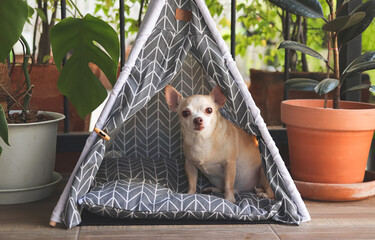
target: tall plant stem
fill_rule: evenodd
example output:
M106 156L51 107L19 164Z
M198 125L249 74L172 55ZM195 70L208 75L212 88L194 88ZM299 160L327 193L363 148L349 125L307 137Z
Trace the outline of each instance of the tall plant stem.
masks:
M26 49L25 55L24 56L22 68L24 73L27 92L26 91L25 96L22 104L23 108L22 115L25 117L27 113L26 111L28 108L30 102L32 91L31 81L30 78L28 70L28 62L30 58L30 48L25 38L21 35L21 37L20 38Z
M339 51L338 47L337 34L335 33L331 33L331 48L333 55L333 68L334 78L336 79L340 79L339 58ZM333 108L335 109L339 109L340 107L340 83L336 89L335 89L333 97ZM330 20L334 20L336 18L336 14L334 10L336 6L333 0L326 0L329 6L330 10Z
M338 46L337 35L335 32L332 36L333 47L333 51L334 69L334 78L336 79L340 79L339 59L339 53ZM340 107L340 85L342 84L339 84L335 90L334 92L333 101L333 108L335 109L339 109Z

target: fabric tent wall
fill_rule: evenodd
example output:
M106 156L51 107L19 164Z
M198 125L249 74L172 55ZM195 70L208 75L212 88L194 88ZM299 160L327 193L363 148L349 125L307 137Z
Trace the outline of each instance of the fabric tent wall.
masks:
M277 198L287 211L280 214L274 219L283 222L295 222L308 221L310 217L289 175L274 143L240 75L236 66L209 13L207 8L202 0L190 1L171 1L153 0L150 4L149 8L128 61L123 70L111 96L96 126L111 134L112 139L110 143L91 135L71 178L52 216L52 220L59 222L61 216L63 221L68 227L72 227L80 223L80 211L77 204L78 199L82 198L91 188L95 176L101 164L104 157L117 157L143 155L147 157L159 156L164 154L168 157L181 157L181 151L173 145L171 140L167 150L158 143L149 143L153 140L152 136L139 135L135 132L128 131L126 124L132 121L135 114L142 115L142 108L169 83L180 75L183 79L184 69L180 66L199 64L199 68L196 72L200 71L205 74L199 74L198 80L207 80L208 84L199 86L206 92L212 82L219 84L228 100L225 110L226 115L245 130L259 137L263 163L268 178ZM184 9L192 12L191 22L179 21L174 18L176 9ZM125 137L127 134L138 135L138 144ZM174 123L166 129L178 128L178 124ZM154 146L158 149L149 150L147 146ZM159 130L155 139L161 139ZM194 74L187 75L189 79L194 78ZM157 108L166 106L159 103ZM197 90L192 89L192 93L196 94ZM190 53L192 57L185 58ZM187 88L181 87L182 92ZM195 73L191 70L186 72ZM142 146L141 142L147 143Z

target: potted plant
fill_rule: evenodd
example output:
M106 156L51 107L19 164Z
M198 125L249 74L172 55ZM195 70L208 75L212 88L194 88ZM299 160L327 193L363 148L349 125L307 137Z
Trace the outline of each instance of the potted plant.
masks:
M5 0L0 3L1 32L3 32L0 47L0 61L4 62L15 43L20 39L24 44L26 51L23 63L26 82L26 91L19 102L8 90L3 91L7 96L7 106L17 106L23 110L13 115L9 108L5 110L0 106L0 136L6 144L1 144L0 151L1 155L0 162L0 176L0 203L19 203L37 200L48 196L53 189L53 185L61 179L61 175L53 172L54 166L56 143L57 122L65 117L60 114L40 111L36 112L27 110L33 87L30 81L27 68L30 51L27 42L21 35L23 27L28 15L28 6L25 0ZM56 28L56 34L50 36L57 42L61 42L61 31L68 36L81 37L86 34L91 34L91 39L86 38L79 46L73 44L80 44L75 41L65 45L64 50L70 51L69 47L78 47L79 50L74 51L61 72L58 86L62 92L72 99L81 116L85 116L99 105L98 101L103 98L104 87L100 86L99 81L89 69L88 62L93 62L100 66L109 77L112 83L116 80L119 47L117 35L109 25L95 17L89 15L81 19L68 18L60 22L61 29ZM59 59L56 64L61 69L62 52L58 49L54 59ZM77 73L78 69L69 67L76 60L80 61L79 67L82 74ZM43 119L39 122L30 122L33 117L39 118L42 112L47 120ZM77 83L66 81L67 78L74 81L79 81L83 84L95 86L83 88ZM94 54L83 54L81 50L87 50L88 47ZM41 129L45 124L49 131L43 134ZM93 41L101 45L106 50L101 50L98 46L94 45ZM19 159L15 158L21 153L26 153ZM105 51L111 56L105 57ZM28 137L32 137L29 141L25 141ZM76 25L74 26L65 23L72 23ZM37 145L41 139L41 146ZM43 158L47 162L40 162ZM77 101L80 97L82 101ZM21 138L15 140L17 136ZM71 76L76 74L79 76Z
M318 80L325 76L325 72L309 72L309 66L313 65L307 63L305 54L298 54L292 50L287 56L273 47L276 46L278 39L291 40L306 44L308 40L318 46L325 34L316 31L316 20L312 20L301 16L290 16L284 10L277 8L269 2L265 0L255 0L257 1L244 2L237 5L237 10L242 12L237 20L242 23L243 27L237 35L236 48L236 52L244 56L249 45L260 46L265 49L265 54L259 54L259 60L261 60L267 65L267 69L261 69L254 67L250 68L250 80L251 84L249 89L256 104L261 111L261 115L268 126L281 126L280 113L280 105L282 100L284 100L284 88L285 76L283 72L279 71L281 65L284 61L289 61L288 67L289 77L299 77L310 78ZM297 90L292 90L285 96L291 99L296 98L318 98L320 97L309 93L302 93ZM242 33L245 29L245 34Z
M27 22L33 30L32 40L29 40L31 53L29 71L30 78L34 87L33 96L30 102L30 109L39 109L43 108L45 110L62 113L64 112L64 104L63 95L57 90L57 83L60 73L54 64L52 55L50 39L50 30L58 21L56 17L59 10L59 6L60 0L36 0L34 1L29 1L29 16ZM90 114L84 118L80 117L77 112L71 104L69 104L69 113L66 117L69 121L69 125L65 126L64 121L60 121L58 131L87 131L89 126ZM10 75L12 90L15 94L24 91L24 87L23 82L25 81L22 66L22 59L17 54L12 60L10 69L11 73ZM68 0L67 4L68 12L72 7Z
M287 128L289 147L291 173L295 180L305 182L314 183L349 184L363 182L367 159L375 126L375 106L370 104L340 101L340 87L343 82L350 80L350 76L375 68L375 51L367 52L356 59L340 73L339 64L339 51L342 45L346 43L364 31L372 21L375 15L375 0L370 0L360 5L348 15L337 17L335 1L327 0L330 11L327 21L324 16L320 2L316 0L305 1L297 0L292 5L290 1L279 0L281 1L269 0L275 4L292 13L308 17L323 18L326 22L322 28L329 33L328 43L329 57L325 58L317 52L303 44L292 41L283 41L278 48L291 49L299 51L324 61L327 67L327 77L320 82L310 79L290 79L284 84L288 87L294 89L313 90L320 95L326 95L333 90L333 100L328 100L326 96L324 100L291 100L283 101L281 107L281 117ZM368 85L361 85L349 90L355 90L371 87ZM330 200L318 195L318 199ZM345 197L331 200L345 200ZM345 1L338 11L349 1ZM331 72L333 78L328 77Z

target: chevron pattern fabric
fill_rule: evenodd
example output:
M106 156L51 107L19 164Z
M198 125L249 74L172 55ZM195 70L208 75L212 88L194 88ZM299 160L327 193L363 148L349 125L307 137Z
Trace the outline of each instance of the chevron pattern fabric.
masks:
M119 218L160 218L235 219L247 221L273 220L290 224L299 224L302 219L285 186L284 181L266 145L259 135L251 114L228 67L199 10L193 0L167 0L155 28L142 49L112 108L111 113L106 122L104 130L111 136L111 141L105 142L100 139L93 146L75 176L62 218L65 224L70 228L81 223L80 213L82 206L97 214ZM183 168L184 158L182 150L182 138L177 114L169 111L164 99L164 89L167 84L171 84L185 96L196 94L207 94L215 84L219 84L227 98L226 104L222 110L222 114L248 132L257 135L260 139L260 150L266 175L276 195L276 200L259 199L251 193L245 193L237 196L236 205L226 201L219 195L214 196L203 194L185 195L187 187L186 178ZM191 22L177 21L174 17L176 7L192 11L192 18ZM201 176L199 185L202 187L210 184ZM194 207L188 203L194 201ZM181 206L176 208L171 206Z
M250 192L236 194L237 203L234 204L224 199L222 194L209 195L205 194L184 194L188 188L188 183L184 171L184 162L173 159L106 159L96 177L97 187L93 188L89 193L79 200L82 206L94 213L104 216L116 218L123 218L138 219L147 218L170 219L197 219L201 220L208 219L255 221L264 221L273 218L279 212L282 202L265 199L258 199L256 195ZM200 174L197 186L197 191L200 192L205 188L212 185Z

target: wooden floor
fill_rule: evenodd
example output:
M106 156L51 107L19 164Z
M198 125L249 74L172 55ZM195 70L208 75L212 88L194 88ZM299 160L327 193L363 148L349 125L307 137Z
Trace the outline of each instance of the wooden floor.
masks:
M290 226L275 224L218 225L196 225L144 226L93 226L77 227L67 231L62 224L54 228L48 225L50 214L62 190L63 182L54 195L47 199L38 202L18 205L0 206L0 239L102 239L106 240L119 239L213 239L264 239L268 240L279 239L316 239L320 240L327 239L375 239L375 198L355 202L341 203L333 203L305 201L313 221L296 226Z

